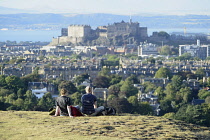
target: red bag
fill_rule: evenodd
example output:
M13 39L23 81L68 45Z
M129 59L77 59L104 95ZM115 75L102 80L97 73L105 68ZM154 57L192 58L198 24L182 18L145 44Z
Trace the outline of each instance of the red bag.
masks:
M70 106L71 110L72 116L76 117L77 116L83 116L83 115L76 107Z

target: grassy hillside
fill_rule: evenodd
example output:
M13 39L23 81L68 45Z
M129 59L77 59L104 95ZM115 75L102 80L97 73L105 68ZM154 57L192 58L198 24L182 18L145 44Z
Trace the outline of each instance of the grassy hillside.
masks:
M73 118L67 117L52 117L48 115L48 112L16 111L0 111L0 139L3 140L11 139L14 140L20 140L26 139L45 140L49 139L52 140L56 139L57 140L82 140L114 140L116 139L135 140L139 139L144 140L158 139L159 140L178 140L187 139L191 140L196 139L202 140L203 139L210 140L210 128L200 126L191 124L187 124L183 122L174 120L169 120L161 117L149 116L110 116L88 117L77 117Z

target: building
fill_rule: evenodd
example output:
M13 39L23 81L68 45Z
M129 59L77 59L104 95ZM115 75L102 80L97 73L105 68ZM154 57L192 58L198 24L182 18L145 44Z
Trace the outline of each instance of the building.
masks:
M107 29L108 37L117 36L121 35L126 34L136 35L139 34L139 23L137 22L135 23L131 22L126 22L123 21L116 23L109 25L108 25Z
M200 40L197 40L197 44L195 45L179 45L179 56L183 55L185 53L190 53L192 57L197 57L203 60L207 58L206 57L210 56L210 46L208 45L202 45L200 44Z
M91 35L91 27L88 25L70 25L68 28L68 35L69 37L73 37L77 38L84 37L85 38Z
M206 100L200 99L193 99L191 103L193 105L200 105L206 102L204 101Z
M126 35L132 36L138 38L138 37L141 38L147 38L148 36L147 31L147 27L140 27L140 24L137 22L132 22L132 20L128 21L130 22L125 22L123 21L112 24L107 26L107 34L108 38L115 36Z
M165 88L169 82L169 79L165 78L142 78L144 79L140 79L140 83L143 84L146 82L148 82L153 83L156 87L160 87Z
M131 20L128 22L123 22L125 21L115 23L107 26L100 26L95 29L96 30L91 29L91 26L87 25L71 25L67 27L69 28L62 28L61 31L61 36L57 37L58 38L53 38L51 43L50 44L50 45L67 44L74 44L83 43L83 44L88 42L90 43L91 41L99 39L98 42L107 42L111 41L108 39L112 39L118 36L122 36L123 37L119 39L122 40L128 43L140 42L140 40L145 40L148 36L147 31L147 27L140 27L140 24L137 22L132 22Z
M93 91L93 95L94 95L98 98L103 99L105 102L107 100L108 94L108 89L106 88L95 88Z
M68 28L62 28L61 31L61 36L68 36Z
M53 84L51 84L44 82L29 82L28 85L28 90L31 90L34 95L39 98L41 98L45 93L50 92L51 94L55 94L56 92L55 88Z
M199 90L200 88L200 84L198 80L196 79L187 79L187 81L183 80L185 81L182 82L187 83L185 84L193 90Z
M159 53L158 54L158 49L157 45L149 43L144 43L138 46L138 56L143 56L154 55L158 55Z

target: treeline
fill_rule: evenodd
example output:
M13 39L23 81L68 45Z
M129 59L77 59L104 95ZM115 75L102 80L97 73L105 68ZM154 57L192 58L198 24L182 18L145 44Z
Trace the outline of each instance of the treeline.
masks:
M21 78L13 75L11 76L0 75L0 110L27 110L25 111L32 110L48 110L50 106L51 107L52 107L54 103L54 99L52 97L50 93L46 93L43 97L39 99L33 94L31 90L28 90L28 82L38 82L39 80L39 76L37 73L33 73L26 76L22 77Z
M210 86L210 80L206 81L208 82L203 82L202 78L205 74L203 69L198 69L195 73L195 74L187 72L180 72L176 75L171 76L170 71L169 69L165 68L161 68L155 73L155 78L166 77L172 77L170 81L164 89L160 87L154 88L154 84L153 86L154 90L154 94L158 95L158 97L160 105L160 115L164 115L163 116L168 118L182 120L187 122L201 125L210 126L210 122L209 118L210 114L210 93L209 91L204 89L200 90L198 89L198 90L188 87L188 86L185 80L188 78L198 78L198 79L200 83L200 87L198 88L208 87ZM192 99L204 99L205 103L196 105L192 104Z

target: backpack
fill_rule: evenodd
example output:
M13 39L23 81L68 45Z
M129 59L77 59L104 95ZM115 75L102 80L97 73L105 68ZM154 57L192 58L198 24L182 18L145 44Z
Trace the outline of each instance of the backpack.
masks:
M104 116L109 115L116 115L116 109L111 107L106 107L105 110L99 115L106 115Z

